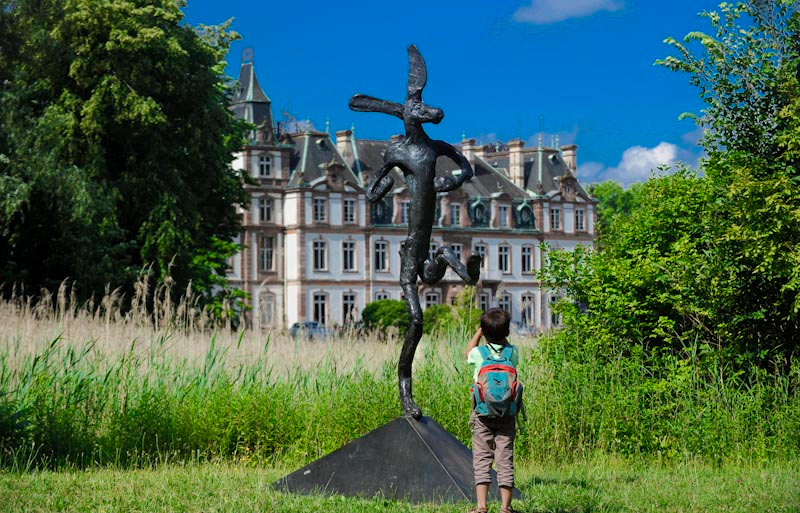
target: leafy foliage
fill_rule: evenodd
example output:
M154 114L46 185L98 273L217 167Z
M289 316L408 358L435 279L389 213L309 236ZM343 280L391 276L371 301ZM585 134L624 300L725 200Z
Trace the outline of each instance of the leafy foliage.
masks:
M625 189L618 183L612 180L608 180L593 186L592 193L600 202L598 208L598 231L603 234L613 221L614 216L619 215L629 215L634 208L638 206L641 188L641 184L633 184Z
M404 301L398 300L387 299L372 302L365 307L362 313L362 317L365 327L373 329L383 329L391 327L397 327L403 334L407 331L410 324L410 319L407 307Z
M606 357L644 349L649 359L669 351L684 353L689 341L701 340L717 356L744 364L755 360L760 366L787 365L799 349L800 275L800 86L796 72L800 61L800 16L793 3L762 1L720 5L719 12L702 14L715 30L713 35L693 31L682 42L666 39L679 53L658 62L670 69L689 73L708 107L696 121L707 130L702 142L708 156L702 165L703 177L682 168L672 175L652 179L639 187L629 215L613 215L603 230L599 252L551 253L546 278L553 287L564 287L573 298L589 307L585 316L568 304L560 307L575 343L588 343ZM605 199L616 199L620 191L612 191ZM699 45L699 54L691 53L692 45Z
M75 280L86 298L111 284L129 289L136 276L151 264L158 280L171 276L178 291L192 283L211 301L212 290L226 287L223 269L235 246L220 241L228 241L240 231L236 205L247 201L240 176L231 169L232 154L243 142L244 127L230 115L223 59L235 35L226 26L193 28L182 24L181 1L157 0L149 2L104 0L22 0L0 2L0 31L8 35L0 60L0 281L54 289L66 276ZM18 52L5 53L5 45L12 45Z

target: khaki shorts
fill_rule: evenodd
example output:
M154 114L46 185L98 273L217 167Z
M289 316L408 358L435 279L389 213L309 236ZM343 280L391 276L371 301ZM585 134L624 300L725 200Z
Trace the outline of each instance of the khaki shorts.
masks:
M490 472L493 460L495 461L499 486L514 487L514 473L513 450L516 426L514 416L507 419L492 419L478 416L473 409L470 414L470 425L472 432L473 467L475 484L491 483Z

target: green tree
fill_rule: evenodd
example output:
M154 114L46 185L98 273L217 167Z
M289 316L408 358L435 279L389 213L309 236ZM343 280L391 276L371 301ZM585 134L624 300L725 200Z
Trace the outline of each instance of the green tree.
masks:
M618 182L611 180L607 180L593 186L592 194L599 200L598 211L598 231L602 233L606 230L613 220L614 216L621 215L628 216L632 210L638 206L641 189L641 184L637 183L631 185L625 190Z
M699 88L706 107L705 114L696 120L707 129L703 144L708 156L703 169L712 189L706 213L708 227L714 235L707 247L697 248L707 256L703 260L706 289L697 291L703 306L694 313L705 326L709 326L722 337L754 350L777 348L791 352L798 350L798 315L800 311L800 122L800 85L797 72L800 61L800 16L796 3L783 0L754 0L744 3L720 4L719 11L701 14L711 22L713 33L691 32L682 43L670 38L666 40L679 54L657 62L671 69L688 73L692 83ZM697 47L698 56L691 49Z
M229 93L223 59L235 35L226 26L194 28L181 23L183 2L168 0L16 0L0 4L0 28L17 51L0 53L0 252L0 281L23 284L33 290L52 288L67 276L75 281L83 296L102 291L106 285L129 287L137 275L150 265L160 279L170 275L178 291L192 283L210 302L213 290L223 289L226 260L237 248L228 242L240 229L236 205L247 201L240 174L231 169L232 154L244 141L245 127L228 112Z
M689 73L707 106L702 117L694 117L707 130L702 142L708 156L702 165L703 177L681 168L673 175L650 179L635 193L638 198L628 215L613 215L599 238L601 251L551 252L545 278L551 286L566 288L570 296L589 307L585 316L568 304L561 305L568 330L574 330L577 340L589 340L607 355L643 348L651 352L664 349L681 350L687 341L702 340L739 357L746 355L768 365L797 354L800 304L800 126L800 90L797 73L800 56L800 17L793 4L771 1L734 4L721 4L718 12L701 14L712 23L713 35L693 31L682 42L667 40L679 53L658 62L671 69ZM689 48L698 45L696 54Z

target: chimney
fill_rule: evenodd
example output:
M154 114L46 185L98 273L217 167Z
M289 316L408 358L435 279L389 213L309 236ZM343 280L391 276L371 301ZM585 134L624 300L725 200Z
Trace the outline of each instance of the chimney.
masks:
M577 177L577 145L573 144L571 145L566 145L561 147L562 156L571 171L572 171L573 175Z
M352 167L354 161L353 146L353 132L350 130L340 130L335 133L337 150L348 165Z
M476 143L475 139L468 139L464 138L461 142L461 152L467 160L471 162L474 157L474 153L477 148L475 143Z
M523 152L524 142L520 139L516 139L508 143L509 153L509 177L514 184L524 189L525 185L524 180L524 156Z

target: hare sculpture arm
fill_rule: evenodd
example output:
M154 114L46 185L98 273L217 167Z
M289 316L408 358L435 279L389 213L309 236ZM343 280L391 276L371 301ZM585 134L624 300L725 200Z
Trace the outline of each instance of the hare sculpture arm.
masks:
M464 182L471 180L474 174L472 167L467 159L451 145L443 141L434 141L435 148L439 154L449 158L459 165L461 172L457 178L446 176L435 177L434 186L436 192L446 192L454 190L462 186Z
M382 199L389 191L394 184L394 180L388 175L389 171L396 165L392 163L385 163L380 170L372 178L366 192L367 200L371 203L376 203Z

